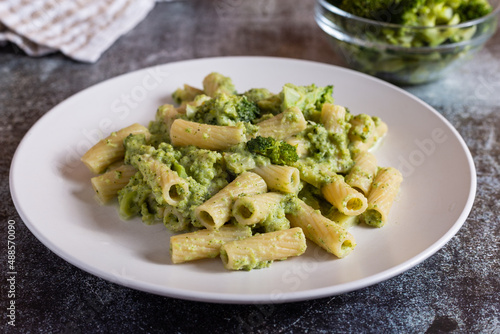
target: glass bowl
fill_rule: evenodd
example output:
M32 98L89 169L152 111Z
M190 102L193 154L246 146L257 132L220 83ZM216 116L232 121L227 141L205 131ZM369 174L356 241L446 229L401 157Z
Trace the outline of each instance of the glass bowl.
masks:
M421 84L439 79L474 56L491 37L496 32L500 8L500 0L494 0L490 1L494 11L484 17L454 25L428 27L422 26L405 26L366 19L353 15L342 10L325 0L317 0L315 11L315 19L320 28L327 34L336 52L351 68L380 78L393 83L403 85Z

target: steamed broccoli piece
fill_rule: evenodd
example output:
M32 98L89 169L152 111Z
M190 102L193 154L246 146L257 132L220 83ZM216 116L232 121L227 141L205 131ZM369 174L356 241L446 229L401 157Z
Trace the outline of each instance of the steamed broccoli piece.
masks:
M265 166L271 164L270 158L259 154L253 153L248 151L246 147L246 143L241 143L233 146L223 153L224 160L224 164L226 169L231 175L235 176L247 171L251 170L257 167Z
M281 165L289 165L297 161L299 158L295 147L283 141L278 141L273 138L269 137L263 137L259 136L247 142L247 150L253 153L262 155L269 158L272 164Z
M250 122L260 116L260 110L258 106L253 102L249 101L246 97L242 96L239 96L239 100L236 109L238 116L239 121L244 122Z
M339 6L342 10L361 17L384 22L400 24L404 24L407 22L412 21L417 10L426 0L358 0L350 1L344 0Z
M205 101L202 105L198 107L192 118L193 121L201 123L216 125L234 125L239 122L250 122L259 117L261 112L257 104L249 100L246 96L220 94L209 100Z
M488 14L492 11L492 7L487 0L462 0L460 5L457 9L457 12L462 22L476 19L484 16Z
M214 97L220 94L232 95L237 93L234 85L231 78L224 76L221 74L216 72L212 72L204 78L203 83L203 89L206 95Z
M247 91L242 94L245 96L251 101L257 104L257 105L263 114L270 113L275 115L281 112L281 106L282 102L279 94L275 94L271 92L265 88L254 88Z
M327 102L331 103L335 102L332 96L333 86L318 87L314 84L307 86L298 86L291 84L285 84L280 94L282 102L281 107L281 112L292 107L298 107L304 114L305 120L310 120L317 121L317 118L321 112L322 105Z
M381 22L400 24L406 27L421 26L433 28L419 31L414 31L403 28L399 29L382 29L378 32L366 32L367 37L376 39L381 38L392 44L405 47L416 47L435 46L451 42L459 42L471 39L476 32L476 27L456 29L443 27L448 26L453 26L463 22L479 18L491 12L492 8L487 0L351 0L329 0L341 9L357 16ZM378 64L377 72L398 72L398 63L393 64L389 62L384 70ZM372 59L367 67L371 67Z
M253 88L242 94L244 95L251 101L256 103L262 100L268 99L269 98L273 96L274 94L267 89L265 88Z
M331 161L331 166L344 162L349 165L351 162L351 154L348 148L348 142L345 133L329 133L322 124L309 124L303 133L304 139L305 137L310 144L308 148L310 158L317 162L324 161Z
M421 25L423 26L452 25L478 18L488 14L493 9L487 0L343 0L332 2L341 9L357 16L378 21L413 26Z

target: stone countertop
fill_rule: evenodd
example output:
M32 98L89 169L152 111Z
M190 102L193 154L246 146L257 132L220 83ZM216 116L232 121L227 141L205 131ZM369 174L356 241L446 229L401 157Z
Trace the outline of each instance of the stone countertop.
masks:
M158 333L163 332L192 333L196 332L213 333L329 333L333 332L436 333L455 332L500 333L500 266L499 262L500 212L500 146L497 138L500 128L500 32L495 35L477 57L448 77L437 82L405 89L433 106L458 130L471 150L477 170L477 194L471 213L462 228L442 249L419 265L389 280L351 293L308 301L272 305L227 305L187 301L154 295L113 284L85 272L64 261L38 241L22 222L11 200L8 178L11 159L22 137L39 118L57 104L79 91L111 77L149 66L182 60L217 56L252 55L298 58L343 66L330 47L312 18L313 1L266 1L217 0L213 1L187 1L159 3L144 21L114 44L97 63L91 65L74 62L59 54L30 59L12 45L0 48L0 65L1 193L1 227L2 309L1 328L10 333L95 333ZM16 223L16 328L7 325L7 226L9 221Z

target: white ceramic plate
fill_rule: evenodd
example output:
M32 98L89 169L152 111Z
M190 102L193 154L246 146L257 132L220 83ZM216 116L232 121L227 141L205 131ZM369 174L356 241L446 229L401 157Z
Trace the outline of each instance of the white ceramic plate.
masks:
M10 182L12 197L22 219L36 237L60 257L86 271L118 284L161 295L192 300L231 303L278 303L316 298L348 292L386 280L416 265L440 249L460 228L470 211L475 194L476 180L474 165L469 151L457 131L431 107L395 86L357 72L329 65L292 59L252 57L227 57L178 62L141 70L100 83L73 96L51 110L34 125L19 145L11 166ZM326 85L333 84L336 103L349 107L353 114L365 113L382 117L389 127L389 133L376 153L380 165L398 167L405 177L401 193L390 214L390 221L381 230L357 226L352 231L359 246L346 259L336 259L311 244L303 256L272 264L270 268L248 272L227 272L218 258L179 265L172 265L169 258L169 233L162 225L146 226L138 219L123 221L119 219L115 206L99 206L94 199L89 180L91 175L78 159L96 141L111 132L135 122L147 125L159 105L171 102L172 91L186 83L200 88L203 77L214 70L232 78L239 92L255 87L265 87L277 93L285 83Z

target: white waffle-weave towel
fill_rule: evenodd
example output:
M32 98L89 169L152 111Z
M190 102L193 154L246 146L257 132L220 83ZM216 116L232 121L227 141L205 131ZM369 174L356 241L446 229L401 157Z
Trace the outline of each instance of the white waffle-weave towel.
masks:
M30 56L41 56L58 51L77 61L93 63L122 35L134 28L139 22L143 20L155 4L155 0L0 0L0 43L12 42L18 46Z

